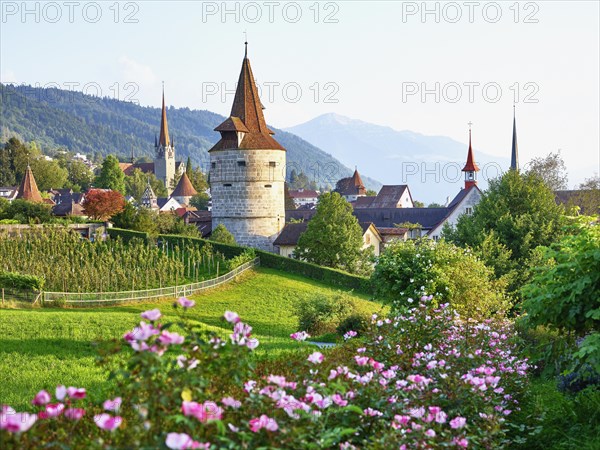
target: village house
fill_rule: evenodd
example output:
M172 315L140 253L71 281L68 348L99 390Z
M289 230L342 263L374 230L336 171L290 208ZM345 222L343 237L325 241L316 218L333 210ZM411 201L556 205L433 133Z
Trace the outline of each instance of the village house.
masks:
M281 256L292 257L300 236L307 229L308 223L302 222L300 223L287 223L275 241L274 245ZM360 225L362 229L363 248L372 247L374 255L379 256L381 249L382 238L379 232L373 223L362 222Z
M296 190L288 190L290 196L294 202L296 208L304 207L310 205L316 205L319 196L319 192L315 190L303 189Z

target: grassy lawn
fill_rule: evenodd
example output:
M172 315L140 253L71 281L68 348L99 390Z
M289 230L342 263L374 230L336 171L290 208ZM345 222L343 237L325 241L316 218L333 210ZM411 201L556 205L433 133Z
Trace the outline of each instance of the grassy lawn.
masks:
M0 309L0 404L8 404L17 408L25 408L33 396L42 388L52 389L58 384L86 387L93 399L104 399L102 391L108 387L105 373L95 365L96 343L120 337L140 321L139 312L158 307L167 318L175 316L171 300L166 300L115 306L72 309L37 308L33 309ZM297 345L288 336L297 329L297 320L292 314L292 305L300 299L320 295L333 295L337 290L309 279L269 269L261 268L241 275L236 281L215 289L193 296L196 306L189 311L189 316L209 328L219 330L226 334L230 327L220 318L225 310L235 311L254 328L254 335L262 343L256 351L258 357L275 356ZM381 304L369 301L365 295L352 294L359 311L369 313L381 311Z

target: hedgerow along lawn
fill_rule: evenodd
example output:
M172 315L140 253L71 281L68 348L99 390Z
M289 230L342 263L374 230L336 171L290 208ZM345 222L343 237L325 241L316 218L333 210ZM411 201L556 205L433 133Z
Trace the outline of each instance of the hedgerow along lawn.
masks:
M92 400L104 400L103 392L109 386L106 373L96 366L97 346L108 340L121 337L141 321L140 312L159 307L167 319L176 315L170 306L172 299L110 306L72 309L50 308L0 309L0 404L9 404L16 408L27 408L31 398L41 389L52 389L59 384L86 386ZM256 352L257 357L279 357L283 352L295 349L298 345L289 339L289 334L297 330L297 319L292 314L293 304L301 299L321 295L334 296L338 289L305 278L270 269L260 268L245 273L229 284L192 296L197 305L188 311L189 317L208 328L219 331L226 335L230 332L230 326L221 319L225 310L235 311L254 328L253 335L261 342ZM368 296L352 293L352 297L355 301L359 312L370 313L382 311L382 305L368 300Z

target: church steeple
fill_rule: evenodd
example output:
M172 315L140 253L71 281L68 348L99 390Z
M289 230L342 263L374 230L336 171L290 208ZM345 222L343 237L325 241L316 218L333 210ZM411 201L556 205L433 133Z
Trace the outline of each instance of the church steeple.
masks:
M163 82L162 99L162 111L160 131L159 140L159 145L166 147L170 146L170 142L168 129L168 125L166 111L164 91L164 84Z
M35 202L44 202L39 191L34 177L31 168L28 164L23 178L20 185L16 198L21 199L28 201Z
M513 105L513 130L512 141L511 160L511 164L510 168L519 171L518 154L517 134L516 127L516 118L515 105Z
M467 159L466 163L462 171L465 172L465 190L473 186L477 185L477 172L480 170L475 161L472 147L471 130L471 125L473 124L469 121L469 145Z

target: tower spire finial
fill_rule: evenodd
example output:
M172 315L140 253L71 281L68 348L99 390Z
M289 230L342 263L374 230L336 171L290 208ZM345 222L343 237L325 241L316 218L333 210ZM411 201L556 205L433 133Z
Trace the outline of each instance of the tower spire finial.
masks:
M244 41L245 47L245 58L247 58L248 45L247 32L248 31L244 31L245 39L245 43Z
M511 160L511 164L510 168L518 171L519 167L518 158L518 146L517 142L516 119L516 106L513 102L513 134L512 139Z

